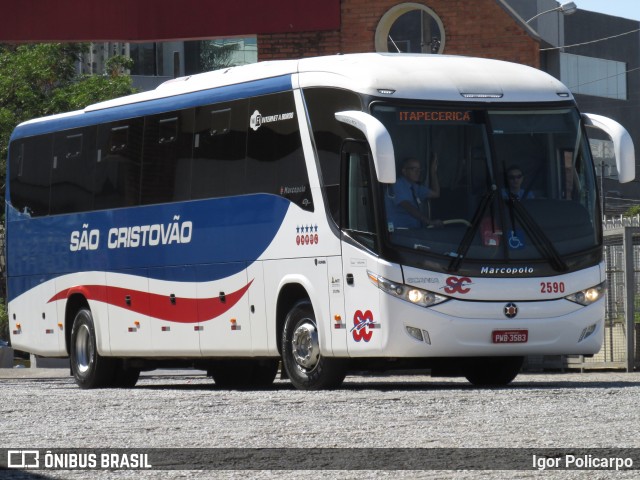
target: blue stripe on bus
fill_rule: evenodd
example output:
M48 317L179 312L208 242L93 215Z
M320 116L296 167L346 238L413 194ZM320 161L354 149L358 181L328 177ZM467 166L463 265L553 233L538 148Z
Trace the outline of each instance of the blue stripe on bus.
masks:
M12 272L9 288L10 300L42 282L43 272L56 272L56 276L85 271L105 271L127 273L126 270L146 269L149 278L189 282L213 281L236 274L258 259L271 243L281 226L291 203L285 198L268 194L249 195L83 213L32 218L27 218L8 207L7 245L12 249L8 254L8 270ZM71 232L87 232L87 237L96 240L96 230L98 234L97 248L71 251ZM128 227L138 227L138 246L127 246L126 239L134 232ZM141 230L148 227L145 240L146 246L142 246ZM162 244L161 233L166 243ZM179 232L184 234L181 240Z
M10 140L13 141L20 138L111 122L125 119L138 117L228 101L291 90L292 86L290 74L277 77L177 95L93 111L70 116L40 121L19 126L14 131Z

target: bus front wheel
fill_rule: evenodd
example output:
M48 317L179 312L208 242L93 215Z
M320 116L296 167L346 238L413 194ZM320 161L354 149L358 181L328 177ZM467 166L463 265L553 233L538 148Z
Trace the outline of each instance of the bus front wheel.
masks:
M346 364L344 360L322 356L319 345L317 324L311 303L305 300L295 304L286 317L283 331L281 348L283 365L290 380L297 389L304 390L319 390L336 388L340 386L346 375Z
M71 335L70 355L71 359L71 369L76 382L78 386L84 389L89 389L109 386L112 382L114 373L113 363L111 359L100 356L97 350L96 341L95 329L91 311L87 308L82 308L77 313L74 319Z

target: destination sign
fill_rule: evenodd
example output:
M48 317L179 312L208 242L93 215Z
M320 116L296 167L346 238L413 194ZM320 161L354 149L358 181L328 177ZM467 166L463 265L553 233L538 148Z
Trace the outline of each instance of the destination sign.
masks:
M400 110L398 113L398 120L401 122L408 122L429 123L433 122L442 123L461 122L465 123L472 122L473 117L471 111L460 111L408 110Z

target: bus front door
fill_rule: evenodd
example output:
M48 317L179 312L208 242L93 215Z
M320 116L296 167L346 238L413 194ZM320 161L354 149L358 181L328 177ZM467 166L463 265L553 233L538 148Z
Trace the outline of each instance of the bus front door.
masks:
M381 349L383 332L379 314L379 290L371 280L370 275L377 275L379 259L375 254L377 247L377 240L373 200L370 155L366 144L359 142L346 142L343 148L342 157L342 229L342 256L344 281L345 319L348 351L351 357L375 355Z

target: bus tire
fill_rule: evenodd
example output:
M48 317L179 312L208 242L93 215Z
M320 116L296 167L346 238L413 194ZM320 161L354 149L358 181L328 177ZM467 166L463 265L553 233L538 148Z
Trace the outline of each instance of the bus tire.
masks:
M281 347L283 366L291 383L299 390L318 390L338 388L346 377L347 365L344 360L322 356L320 351L316 319L313 309L309 301L304 300L295 304L287 315L283 330Z
M518 356L516 357L484 357L468 359L464 370L464 374L468 381L474 385L479 387L494 386L503 386L507 385L513 381L520 371L525 357Z
M217 361L211 364L207 372L213 379L216 385L222 388L231 389L258 389L267 388L272 385L278 371L279 359L231 359L227 360Z
M114 377L114 363L112 359L103 357L97 352L95 329L91 311L87 308L81 308L75 315L71 334L70 355L71 370L77 384L80 388L89 389L112 386Z

